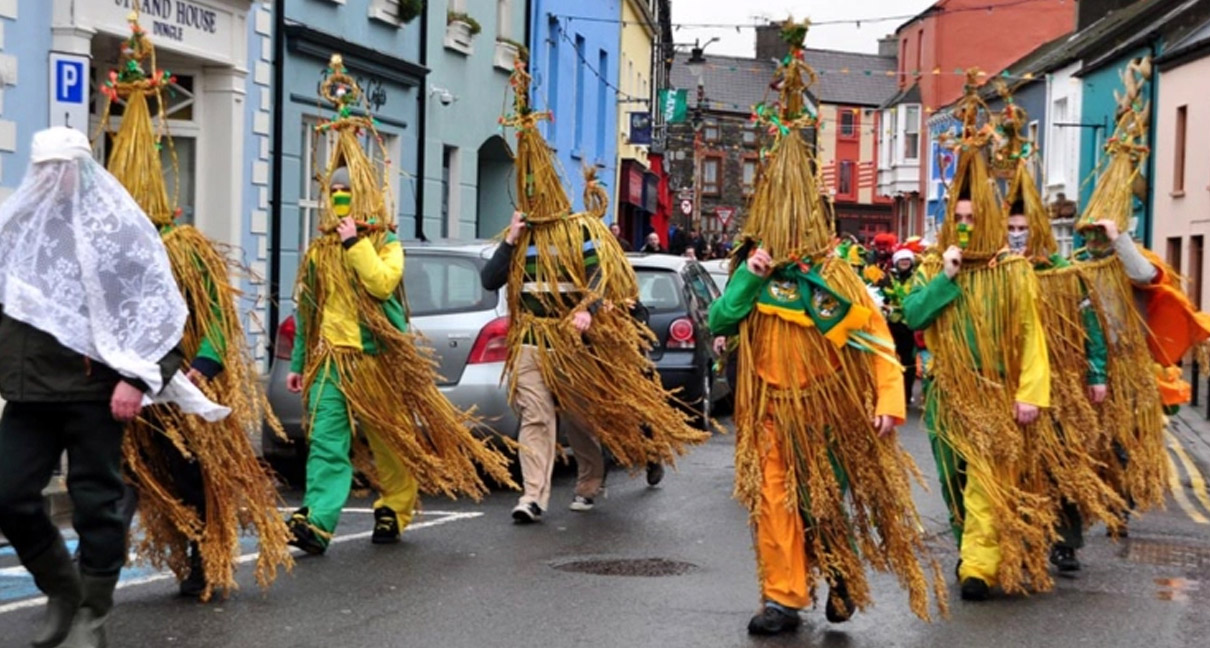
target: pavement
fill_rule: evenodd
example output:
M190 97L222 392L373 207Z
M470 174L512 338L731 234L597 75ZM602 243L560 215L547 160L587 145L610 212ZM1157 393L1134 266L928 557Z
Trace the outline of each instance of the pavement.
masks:
M480 503L429 499L399 546L371 546L369 500L351 501L334 544L324 557L304 557L267 592L259 592L248 568L240 571L241 590L225 601L203 604L177 599L171 576L142 568L126 570L111 628L111 646L263 647L380 646L645 646L672 647L777 646L884 647L1147 646L1151 648L1202 645L1210 629L1210 511L1204 477L1210 473L1210 426L1198 415L1174 419L1170 440L1178 493L1166 509L1134 518L1128 539L1110 540L1101 528L1091 530L1080 556L1085 568L1073 577L1059 577L1053 593L997 598L982 604L963 603L951 586L951 618L930 623L917 621L893 578L874 576L875 606L842 626L826 623L821 610L803 611L804 627L794 635L770 639L748 638L744 628L760 603L746 514L732 499L733 436L718 436L685 458L658 489L616 470L609 476L609 494L589 513L570 512L573 476L566 468L557 474L551 508L542 524L515 527L508 516L516 495L497 491ZM27 574L0 550L0 648L23 646L42 605ZM915 417L901 431L901 440L923 469L931 493L918 489L915 496L937 557L947 569L956 561L926 437ZM599 570L620 564L646 576L600 575L575 571L578 565ZM248 544L245 560L251 562L255 547Z

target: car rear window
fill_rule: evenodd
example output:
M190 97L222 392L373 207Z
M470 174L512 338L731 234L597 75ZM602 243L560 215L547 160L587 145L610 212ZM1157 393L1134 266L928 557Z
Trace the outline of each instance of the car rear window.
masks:
M639 289L640 300L650 311L664 311L681 310L685 308L683 292L679 276L676 272L663 270L637 269L636 273Z
M498 301L497 292L483 290L480 280L481 259L469 256L413 253L406 256L404 280L410 312L414 316L441 315L494 309Z

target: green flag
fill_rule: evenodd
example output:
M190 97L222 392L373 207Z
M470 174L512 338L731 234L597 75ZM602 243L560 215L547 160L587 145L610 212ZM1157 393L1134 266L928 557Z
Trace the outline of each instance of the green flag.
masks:
M664 89L659 91L658 100L666 123L670 124L683 123L687 120L688 113L687 106L687 90Z

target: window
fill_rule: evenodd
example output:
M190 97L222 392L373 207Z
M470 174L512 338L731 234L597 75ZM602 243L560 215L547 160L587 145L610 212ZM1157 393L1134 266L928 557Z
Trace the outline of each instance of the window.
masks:
M840 137L847 138L853 138L857 136L858 132L858 109L843 107L839 109L840 111Z
M1053 100L1051 111L1053 118L1051 122L1051 131L1048 135L1046 155L1047 165L1047 177L1050 185L1062 185L1066 183L1066 174L1071 145L1070 146L1071 128L1064 125L1068 120L1068 101L1066 97Z
M480 267L476 259L414 252L409 252L407 259L407 270L404 274L404 283L410 314L414 316L440 315L489 310L495 307L498 298L495 292L483 290L479 277Z
M716 297L715 292L717 289L704 271L698 266L694 265L689 267L687 274L688 285L690 289L700 302L703 308L708 308Z
M607 97L608 89L606 80L609 76L609 64L608 53L604 50L599 50L598 71L597 106L595 125L595 153L597 161L604 161L606 150L607 112Z
M837 195L841 198L851 198L855 192L853 180L854 165L853 161L845 160L839 163L837 177Z
M757 145L757 132L755 127L751 125L744 125L742 133L742 141L745 146L754 147Z
M892 108L889 112L889 117L888 122L889 126L888 130L890 134L890 145L887 152L888 166L893 166L895 161L895 152L899 150L898 146L900 138L900 134L898 118L898 108Z
M1190 244L1190 263L1188 275L1190 295L1191 299L1198 310L1202 310L1202 299L1204 276L1204 235L1191 235Z
M920 107L916 105L906 106L904 113L905 118L904 135L904 160L918 160L919 152Z
M331 131L316 133L315 128L318 124L318 119L309 115L302 118L302 156L300 163L304 173L300 173L301 184L299 198L299 251L306 250L318 230L321 199L321 191L316 175L324 173L335 141L335 134ZM317 164L319 169L312 168Z
M1187 106L1179 106L1177 110L1175 140L1175 155L1173 171L1173 195L1184 195L1184 184L1186 153L1186 132Z
M756 157L746 156L742 160L742 178L743 192L746 197L753 193L758 172L758 162Z
M721 135L718 122L714 120L707 120L703 128L703 138L706 143L716 143L720 141Z
M575 76L575 87L573 93L575 101L574 126L573 155L582 155L585 112L586 108L585 67L585 50L586 46L585 39L582 35L577 34L574 40L577 58Z
M460 196L461 188L459 163L460 157L458 148L445 145L443 149L442 168L442 211L441 238L456 238L458 234L457 224L460 217Z
M721 193L722 175L722 164L723 158L719 155L710 155L702 158L701 169L701 188L703 194L717 196Z
M636 275L639 291L639 301L652 312L663 312L683 310L685 306L684 297L678 274L672 271L660 270L636 269Z
M504 38L511 38L511 9L510 4L511 0L497 0L497 32L499 37Z
M557 113L560 109L559 104L559 43L561 39L559 21L552 16L548 24L549 29L546 79L547 107ZM544 122L546 130L546 138L554 144L554 126L552 121L548 120Z

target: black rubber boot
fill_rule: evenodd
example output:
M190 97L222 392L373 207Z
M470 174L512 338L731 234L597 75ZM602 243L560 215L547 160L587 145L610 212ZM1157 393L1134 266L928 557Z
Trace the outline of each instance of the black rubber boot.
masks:
M80 576L61 536L51 547L24 566L33 575L36 586L47 596L46 614L41 627L35 634L32 644L35 648L49 648L58 645L67 636L74 618L83 598L83 594Z
M843 623L848 621L852 616L855 610L855 605L847 590L845 580L838 576L834 585L830 587L828 598L825 608L825 616L830 623Z
M82 578L83 600L72 624L71 630L66 640L61 644L61 648L107 648L107 641L105 627L113 606L114 591L118 581L118 576L98 577L85 574Z
M179 585L179 593L181 597L190 598L198 598L202 597L207 587L204 566L197 542L191 542L189 548L189 574Z
M748 627L748 633L754 635L770 636L794 631L800 626L801 620L797 611L791 611L779 606L766 604L759 613L751 618Z
M986 582L978 578L972 577L962 580L960 593L962 600L971 601L986 601L990 596L990 588Z

